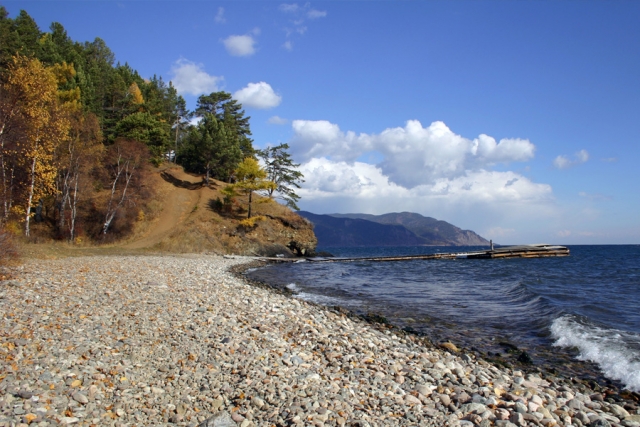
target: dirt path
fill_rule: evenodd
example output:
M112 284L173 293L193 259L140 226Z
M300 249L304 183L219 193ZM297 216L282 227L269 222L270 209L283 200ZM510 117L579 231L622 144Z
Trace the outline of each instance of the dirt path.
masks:
M133 241L122 246L124 249L139 249L151 247L161 242L178 224L184 220L197 204L200 199L202 191L201 182L201 178L191 176L178 169L172 169L168 172L163 172L163 177L164 207L159 217L153 222L145 235Z

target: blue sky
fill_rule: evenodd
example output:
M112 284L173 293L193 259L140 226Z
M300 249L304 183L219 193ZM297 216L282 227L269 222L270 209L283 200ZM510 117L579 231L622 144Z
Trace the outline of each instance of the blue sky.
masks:
M103 38L121 63L127 62L145 78L155 74L173 82L193 109L198 94L222 89L231 93L247 108L256 147L287 142L306 177L300 207L316 213L412 211L442 219L502 243L640 243L640 37L640 2L542 1L319 1L315 2L215 1L2 1L13 17L24 8L45 31L54 20L61 23L76 42Z

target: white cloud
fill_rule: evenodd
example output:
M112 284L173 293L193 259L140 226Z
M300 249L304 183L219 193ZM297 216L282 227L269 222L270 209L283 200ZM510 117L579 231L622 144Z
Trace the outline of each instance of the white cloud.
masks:
M290 144L292 152L296 157L302 160L306 160L316 157L329 157L334 160L353 161L361 155L371 149L371 138L367 135L362 134L358 136L353 132L344 133L339 129L338 125L323 120L317 121L295 120L291 123L294 131L294 136Z
M288 15L289 15L289 25L282 29L285 31L287 39L296 34L303 35L307 32L308 28L305 24L308 20L314 20L328 16L326 11L311 8L311 4L307 1L302 7L296 3L288 4L284 3L279 6L280 11ZM288 39L287 41L283 46L287 50L291 51L293 46Z
M207 73L202 64L197 64L191 61L181 58L173 64L171 71L172 76L171 80L178 92L184 94L199 95L205 93L210 93L219 90L223 77L214 76Z
M283 12L288 13L292 13L296 12L301 8L295 3L291 4L281 4L279 7L279 9Z
M495 164L529 160L534 157L535 147L529 140L504 138L498 141L487 135L481 135L472 140L454 133L442 122L435 122L425 128L418 120L409 120L404 127L390 128L374 135L341 130L338 125L327 121L293 120L292 127L294 134L289 143L293 158L302 164L300 169L306 179L298 193L301 197L300 208L318 213L343 212L357 212L379 214L394 211L411 211L446 220L464 228L488 231L485 237L520 242L525 239L540 240L541 236L523 237L532 226L548 227L550 221L561 217L550 185L536 182L517 172L491 170Z
M431 183L408 188L391 181L378 166L360 162L337 161L325 158L313 158L302 164L299 170L304 174L305 182L297 193L302 197L300 205L303 209L318 213L343 212L358 212L380 214L395 211L412 211L447 220L459 226L473 222L473 229L498 229L495 224L500 224L503 230L499 237L512 236L513 225L535 221L548 220L554 213L552 189L549 185L536 183L514 172L502 172L482 170L469 171L455 178L440 178Z
M250 56L254 54L256 50L255 47L256 42L254 38L250 35L232 35L222 41L228 53L234 56ZM253 32L255 33L255 29Z
M589 159L589 155L587 151L583 149L576 153L576 157L577 161L581 163L585 163Z
M288 40L281 46L285 49L289 51L292 51L293 49L293 44L292 42Z
M289 123L289 120L285 118L282 118L276 115L277 116L273 116L268 119L268 123L273 124L279 125L283 125Z
M327 16L327 12L314 9L312 9L307 12L307 16L309 19L313 19L322 18Z
M565 169L587 162L589 158L589 155L587 151L583 149L575 153L573 159L571 159L564 155L560 155L555 158L553 162L553 165L555 168L560 170Z
M468 170L476 170L489 167L494 164L528 160L534 157L535 146L527 140L517 139L503 139L498 142L493 138L486 135L481 135L472 141L454 133L442 122L434 122L425 129L418 120L409 120L403 128L389 128L377 135L359 134L341 131L338 126L327 121L314 121L294 120L292 124L294 136L291 142L292 152L300 161L306 161L312 158L325 157L337 161L351 162L372 151L378 151L385 159L378 165L381 170L392 182L408 188L423 184L431 184L441 178L453 178L465 175Z
M565 169L571 166L571 162L566 156L560 155L554 159L553 164L556 169Z
M282 102L282 97L276 94L268 83L264 82L260 82L258 83L250 83L244 88L237 91L233 94L233 97L245 106L261 109L269 109L277 106Z
M471 151L474 155L478 156L480 160L488 162L497 162L526 161L531 159L534 155L535 146L527 140L519 139L502 139L498 144L494 138L482 133L478 138L474 139Z
M218 24L221 24L226 22L226 20L224 16L224 8L222 7L218 7L218 10L216 15L214 19L214 22Z

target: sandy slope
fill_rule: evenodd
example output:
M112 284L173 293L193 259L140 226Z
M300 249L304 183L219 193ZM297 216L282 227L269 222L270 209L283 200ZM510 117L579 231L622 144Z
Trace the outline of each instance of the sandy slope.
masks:
M162 186L159 190L163 193L164 207L159 217L153 223L146 234L129 243L123 245L123 248L130 249L139 249L152 247L160 242L163 238L167 237L176 226L181 223L194 208L200 199L203 189L201 185L201 178L195 177L185 173L180 169L170 169L169 173L176 179L182 182L182 185L176 185L165 180L162 181Z

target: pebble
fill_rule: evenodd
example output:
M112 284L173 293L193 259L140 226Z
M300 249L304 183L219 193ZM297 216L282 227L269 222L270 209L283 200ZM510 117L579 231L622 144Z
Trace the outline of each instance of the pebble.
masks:
M371 325L339 312L250 285L228 271L233 267L250 262L251 258L189 255L181 256L102 256L51 260L30 260L12 273L18 286L0 283L0 427L30 425L47 426L66 425L91 426L175 425L208 427L297 426L469 426L637 426L640 422L637 406L611 400L581 385L500 367L467 354L449 342L437 348L394 329Z

